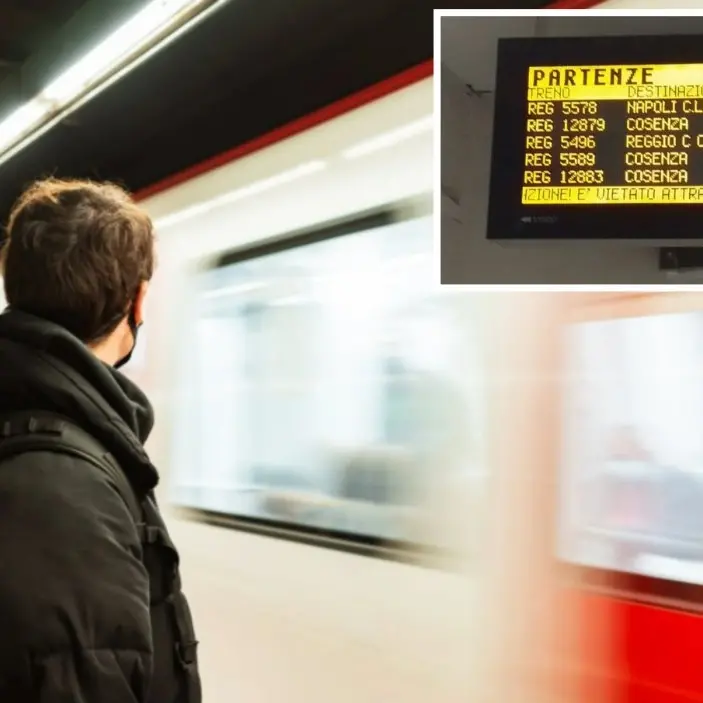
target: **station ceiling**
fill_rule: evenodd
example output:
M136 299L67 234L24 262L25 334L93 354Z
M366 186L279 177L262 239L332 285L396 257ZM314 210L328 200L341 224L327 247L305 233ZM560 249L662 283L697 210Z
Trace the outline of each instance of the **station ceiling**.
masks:
M0 167L0 218L3 222L15 197L29 181L45 175L112 179L135 191L433 57L433 3L428 0L231 0L57 125ZM146 4L146 0L1 0L0 5L0 118L4 117ZM516 3L521 10L549 6L548 2ZM485 9L505 9L505 4L480 3Z

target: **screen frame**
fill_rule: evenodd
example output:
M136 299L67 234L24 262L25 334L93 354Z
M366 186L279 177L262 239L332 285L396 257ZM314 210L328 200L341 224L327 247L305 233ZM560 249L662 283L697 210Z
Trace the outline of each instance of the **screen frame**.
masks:
M592 591L623 600L688 612L703 613L703 584L680 581L636 573L586 565L557 556L556 560L560 571L567 582ZM703 311L703 293L679 292L605 292L573 294L565 308L562 320L562 331L572 324ZM563 413L565 399L562 392L558 400L559 417L554 464L556 473L552 491L553 521L552 551L557 555L562 516L562 500L565 478L562 467L565 420ZM564 334L558 336L561 343L559 375L563 378L567 371L566 362L567 358Z
M703 35L647 35L641 36L560 37L550 38L499 38L494 111L487 230L487 240L508 242L538 240L561 241L587 240L665 242L699 241L703 236L703 205L680 204L574 205L523 205L521 201L525 127L528 105L526 94L528 68L537 65L610 65L639 64L703 63Z

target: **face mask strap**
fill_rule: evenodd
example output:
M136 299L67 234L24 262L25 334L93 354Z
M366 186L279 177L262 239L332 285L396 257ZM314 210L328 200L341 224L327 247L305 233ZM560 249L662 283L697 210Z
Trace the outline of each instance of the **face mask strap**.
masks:
M136 303L132 303L127 319L127 322L133 337L133 343L129 352L114 364L114 368L118 369L126 365L130 360L136 347L138 332L141 324L137 324L135 311Z

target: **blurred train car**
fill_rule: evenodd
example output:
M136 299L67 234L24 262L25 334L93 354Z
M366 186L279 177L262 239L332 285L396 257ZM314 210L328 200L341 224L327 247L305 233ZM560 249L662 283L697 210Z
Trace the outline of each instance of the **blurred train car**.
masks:
M560 701L607 700L608 682L587 680L583 671L606 656L605 622L589 620L561 586L546 552L551 464L546 460L544 363L554 359L555 318L544 315L545 296L482 295L436 288L433 275L432 198L432 68L425 64L141 194L158 227L160 267L151 293L148 337L140 341L141 355L126 368L152 396L159 419L149 449L163 473L162 498L173 505L173 530L183 554L184 573L198 622L207 701L378 701L399 698L408 703L480 700Z
M502 366L485 369L492 382L487 394L494 409L503 397L506 405L489 415L490 432L499 431L507 444L491 454L490 468L498 485L511 476L516 485L491 497L502 524L495 525L495 531L510 530L511 509L516 509L516 529L509 533L516 544L519 526L534 539L526 548L538 569L527 578L537 603L553 618L560 612L568 616L568 645L558 633L542 651L558 651L552 685L561 680L596 700L661 703L701 700L703 685L700 660L703 637L703 525L701 518L703 479L703 437L699 428L703 407L703 296L698 293L614 293L505 294L481 304L491 314L495 327L486 333L488 347L503 358ZM526 641L543 627L536 610L534 618L526 620ZM518 553L506 546L511 568L518 570ZM498 351L511 335L520 350ZM529 527L527 513L535 520Z
M424 65L157 188L144 202L159 226L160 266L150 301L148 333L128 370L150 393L160 417L150 449L164 473L162 495L175 508L172 516L199 622L207 700L298 701L469 700L680 702L700 699L702 534L700 514L703 447L696 423L703 410L699 361L703 299L697 295L472 293L435 287L432 274L430 68Z
M598 613L610 623L614 647L607 673L620 700L651 703L701 700L703 681L700 659L703 645L703 512L703 436L699 428L703 409L703 296L696 293L604 293L566 296L552 324L562 331L559 373L563 381L553 442L559 453L555 471L560 483L556 529L558 555L573 583L583 590L582 604L595 618Z

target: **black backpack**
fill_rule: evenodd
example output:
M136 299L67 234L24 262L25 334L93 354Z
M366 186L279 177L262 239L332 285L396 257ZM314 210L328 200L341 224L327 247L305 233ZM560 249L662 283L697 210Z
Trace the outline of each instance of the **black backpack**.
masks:
M178 554L170 539L153 497L149 496L141 503L125 474L112 455L93 437L64 416L44 411L29 411L0 417L0 462L25 452L44 450L73 456L89 463L108 477L127 507L136 527L143 549L143 562L150 579L150 606L154 636L159 632L170 638L176 646L155 659L155 674L169 676L168 670L182 670L184 688L174 700L185 703L199 703L201 696L196 653L197 643L195 639L190 611L181 590L178 566Z

